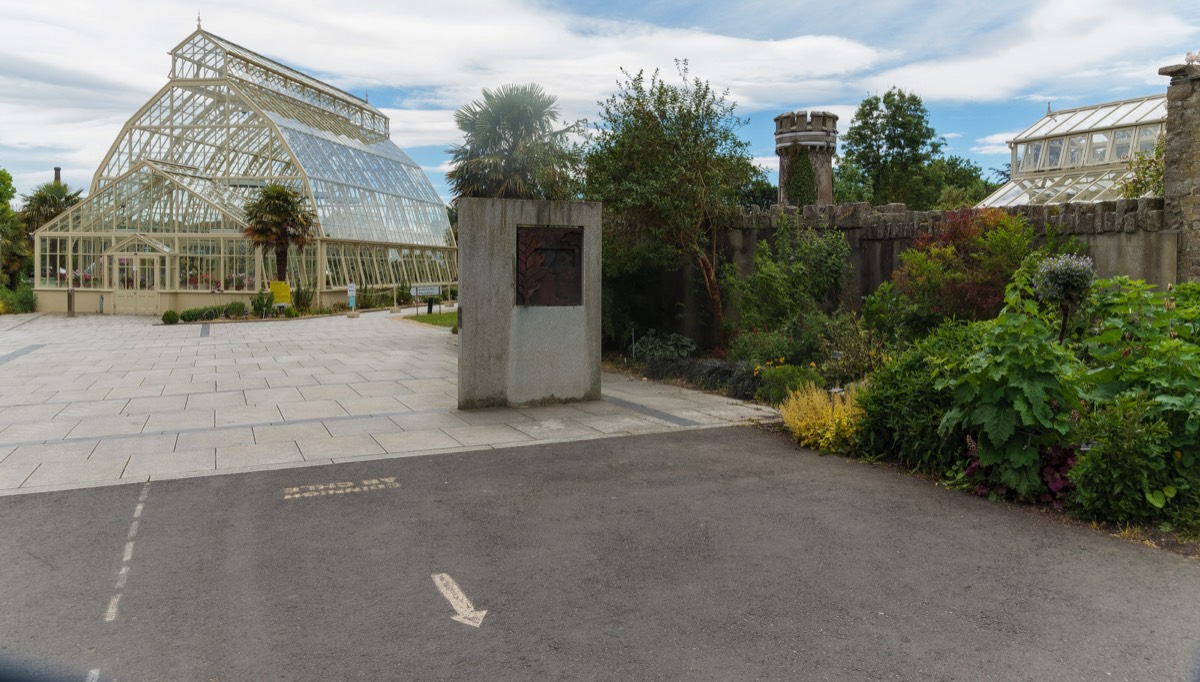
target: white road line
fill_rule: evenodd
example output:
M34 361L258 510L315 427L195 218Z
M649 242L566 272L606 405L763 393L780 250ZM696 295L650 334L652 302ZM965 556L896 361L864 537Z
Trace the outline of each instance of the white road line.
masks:
M88 674L84 682L98 682L99 678L99 669L92 669Z
M142 489L133 513L133 520L128 531L127 538L122 557L122 565L118 573L115 588L118 592L110 600L105 616L105 622L112 622L118 616L118 608L122 593L127 583L129 572L129 563L133 557L134 539L138 535L140 521L136 520L141 516L144 510L144 505L148 495L150 484L148 481ZM88 682L97 682L100 670L94 670L89 673Z
M473 605L456 583L448 574L431 574L431 576L435 584L444 597L448 600L456 612L452 620L478 628L481 624L487 611L476 611Z
M105 622L111 622L116 618L118 613L118 606L121 596L119 593L112 597L105 615Z

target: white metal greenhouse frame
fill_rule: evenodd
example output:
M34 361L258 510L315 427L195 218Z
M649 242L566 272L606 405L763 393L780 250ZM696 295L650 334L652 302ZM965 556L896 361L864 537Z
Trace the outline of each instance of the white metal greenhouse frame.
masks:
M150 314L250 296L273 274L273 257L264 258L242 235L245 224L242 206L262 187L271 182L291 186L307 198L319 218L316 243L289 258L289 282L315 289L317 305L344 300L347 286L391 288L400 285L451 285L457 281L457 250L444 205L419 165L390 141L388 119L367 102L199 29L172 50L171 79L124 126L96 173L87 198L38 230L35 237L36 285L40 309L65 310L67 288L75 289L78 310L99 310L102 296L109 296L104 312Z

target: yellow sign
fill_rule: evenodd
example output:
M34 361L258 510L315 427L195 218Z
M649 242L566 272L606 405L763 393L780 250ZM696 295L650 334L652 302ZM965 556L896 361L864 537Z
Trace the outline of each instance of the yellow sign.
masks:
M274 297L274 305L284 304L291 305L291 294L290 286L285 281L270 281L270 290Z

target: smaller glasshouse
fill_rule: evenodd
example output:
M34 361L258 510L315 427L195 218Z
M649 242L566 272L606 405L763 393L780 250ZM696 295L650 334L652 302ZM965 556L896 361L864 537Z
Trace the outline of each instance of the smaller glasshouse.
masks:
M88 197L35 233L36 289L41 311L66 311L69 289L77 311L148 315L247 298L265 287L275 263L243 237L245 203L268 183L284 184L299 191L317 215L316 240L289 258L289 283L313 291L313 304L329 306L346 300L347 287L392 289L456 283L457 249L445 207L421 167L390 140L389 119L367 102L200 29L172 50L170 81L127 122L95 174Z
M1167 114L1166 94L1050 112L1011 140L1011 179L980 203L979 207L999 207L1109 201L1121 198L1120 182L1129 172L1128 163L1135 155L1153 150L1163 130Z

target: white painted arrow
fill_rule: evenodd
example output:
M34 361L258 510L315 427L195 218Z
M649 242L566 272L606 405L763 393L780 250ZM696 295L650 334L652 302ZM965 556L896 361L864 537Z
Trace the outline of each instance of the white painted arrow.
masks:
M432 579L441 593L450 603L457 615L451 618L455 621L478 628L487 612L486 610L476 611L472 604L453 579L447 574L432 574Z

